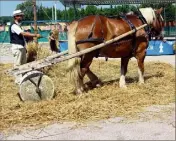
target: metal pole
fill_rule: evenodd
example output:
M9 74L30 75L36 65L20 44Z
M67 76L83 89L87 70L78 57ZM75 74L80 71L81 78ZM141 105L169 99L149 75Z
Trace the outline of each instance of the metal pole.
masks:
M57 20L57 13L56 4L56 0L55 2L55 23Z
M166 20L166 12L165 12L165 6L163 6L163 9L164 9L164 25L166 25L167 26L167 20ZM165 31L167 33L167 36L169 36L169 30L170 30L170 27L168 26L168 27L166 27L166 31ZM166 35L166 34L165 34Z
M164 9L164 20L166 23L166 15L165 10L165 6L163 7Z
M52 23L54 20L54 10L52 5Z
M36 4L36 0L33 0L33 7L34 21L34 33L37 34L38 33L37 26L37 11ZM34 40L36 44L38 44L38 40L35 36Z
M55 29L57 29L57 23L56 25L57 21L57 12L56 1L55 2Z
M67 13L66 4L65 7L65 12L64 19L66 22L66 11Z

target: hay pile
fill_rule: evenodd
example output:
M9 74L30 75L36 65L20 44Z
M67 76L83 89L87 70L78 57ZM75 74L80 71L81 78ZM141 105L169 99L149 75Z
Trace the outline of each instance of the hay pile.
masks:
M118 85L119 79L120 66L120 62L116 61L111 61L107 62L103 61L94 61L92 65L92 69L103 81L105 85L100 88L94 89L85 94L81 96L77 96L70 93L72 90L72 86L68 82L66 71L66 63L62 63L54 66L45 70L47 74L51 77L54 82L55 86L55 90L56 96L53 100L49 101L43 101L36 103L28 102L24 103L20 101L17 94L18 90L18 86L15 85L13 78L8 76L3 73L4 70L12 66L9 64L0 64L1 92L0 97L1 95L0 109L1 107L0 122L0 130L2 131L8 128L12 128L16 125L28 126L43 125L49 124L55 122L72 121L81 122L104 119L120 116L127 117L134 117L138 113L143 111L143 107L154 105L162 105L171 103L175 102L175 79L174 68L170 65L163 63L146 63L145 66L146 70L145 75L146 84L139 86L137 82L138 78L137 71L137 66L136 62L129 62L129 72L127 78L128 89L120 89Z
M38 45L34 42L29 42L26 44L27 54L27 62L31 62L36 60L37 59Z
M32 41L30 43L29 41L26 45L27 53L27 62L31 62L36 60L40 58L41 56L40 54L39 56L39 52L41 55L41 53L43 50L42 51L40 46L39 48L39 45ZM55 39L54 41L55 43L53 49L54 47L54 51L58 52L59 40L59 30L55 29L51 31L51 36ZM51 38L49 38L49 42L51 42ZM49 53L47 49L47 54ZM52 46L51 49L52 51Z

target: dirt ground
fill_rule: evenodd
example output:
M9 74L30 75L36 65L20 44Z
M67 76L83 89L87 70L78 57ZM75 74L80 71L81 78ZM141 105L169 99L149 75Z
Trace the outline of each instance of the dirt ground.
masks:
M0 139L3 140L175 140L175 103L170 103L172 104L162 106L154 105L145 109L145 112L139 114L138 119L129 121L122 117L118 117L106 120L95 122L89 123L82 125L73 122L60 124L58 123L37 129L25 129L23 133L7 134L7 135L0 133ZM8 63L13 62L13 58L10 51L10 47L8 44L3 47L0 47L0 63ZM147 56L145 61L156 61L169 63L175 67L175 56Z
M85 125L77 125L77 123L69 123L55 124L42 128L35 130L27 130L22 133L5 136L1 135L1 138L5 140L175 140L175 107L174 103L169 105L161 106L154 106L146 108L146 112L139 114L139 120L130 121L126 121L123 117L119 117L106 120L101 120L103 121L89 123ZM172 112L168 114L171 109Z

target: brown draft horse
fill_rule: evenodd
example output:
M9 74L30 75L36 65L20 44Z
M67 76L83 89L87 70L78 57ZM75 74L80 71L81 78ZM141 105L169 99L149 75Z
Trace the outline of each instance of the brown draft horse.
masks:
M75 93L79 94L83 93L86 87L83 83L83 79L86 73L89 78L92 85L96 86L100 86L101 83L97 76L90 70L90 66L94 57L98 56L100 54L106 57L113 58L121 58L121 75L119 83L120 87L126 87L125 76L127 72L127 68L130 57L136 57L138 64L139 84L144 83L144 61L146 54L146 50L148 46L149 40L149 35L157 36L161 35L162 27L162 22L163 20L161 15L162 9L154 10L151 8L141 8L139 10L143 18L142 19L135 15L126 15L125 18L109 18L102 16L89 16L82 19L78 21L75 21L69 25L68 38L68 46L69 54L78 52L85 49L90 48L98 44L111 39L129 31L133 28L138 27L144 24L144 19L150 28L150 34L144 29L138 30L135 34L127 36L127 37L117 42L79 57L69 60L68 64L69 76L75 87Z

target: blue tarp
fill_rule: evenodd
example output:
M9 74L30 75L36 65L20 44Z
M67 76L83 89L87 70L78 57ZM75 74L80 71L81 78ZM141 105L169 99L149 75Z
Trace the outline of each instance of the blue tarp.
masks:
M62 52L66 50L68 50L68 42L66 41L59 41L60 49L61 53Z
M153 56L160 55L173 55L174 53L173 46L175 42L176 41L168 41L164 42L159 40L153 40L149 42L149 46L147 50L147 54L148 56L153 55ZM66 41L60 41L60 48L61 52L67 50L68 48L68 42Z
M159 40L152 40L151 42L150 40L149 46L147 50L147 55L173 55L174 53L173 46L175 42L176 41L168 41L164 42Z

